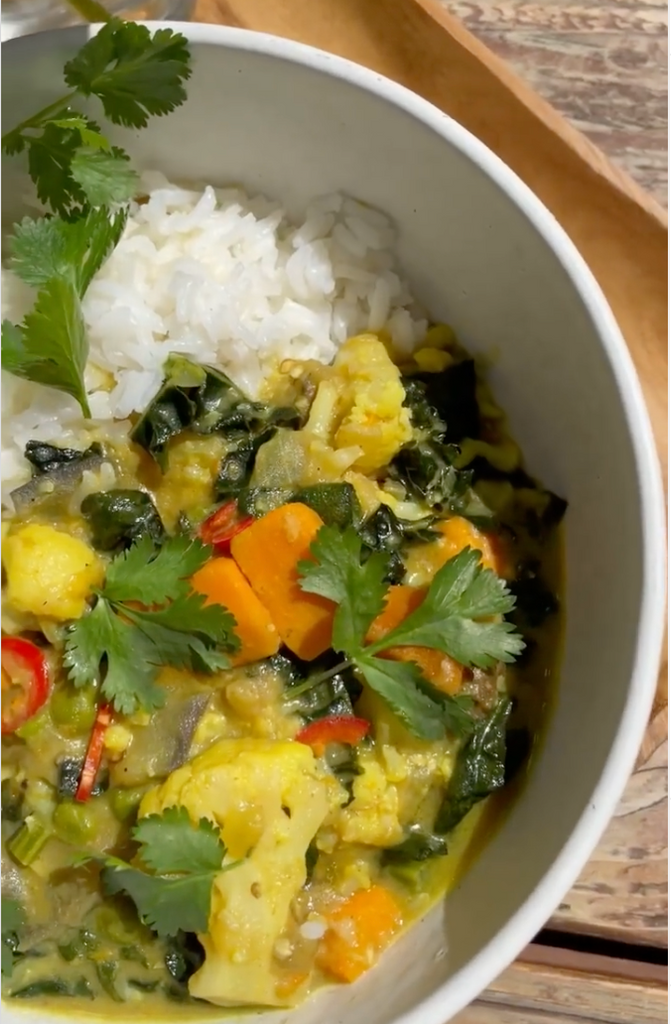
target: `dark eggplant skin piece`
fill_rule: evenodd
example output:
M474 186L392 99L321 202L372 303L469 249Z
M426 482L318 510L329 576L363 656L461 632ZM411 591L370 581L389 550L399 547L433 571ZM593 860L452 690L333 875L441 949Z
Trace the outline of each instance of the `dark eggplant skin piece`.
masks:
M29 442L26 448L26 457L33 466L34 476L30 481L12 491L10 496L16 511L21 514L25 513L43 500L56 498L72 492L82 480L85 471L98 471L105 459L102 446L95 444L81 453L71 449L61 449L38 442Z

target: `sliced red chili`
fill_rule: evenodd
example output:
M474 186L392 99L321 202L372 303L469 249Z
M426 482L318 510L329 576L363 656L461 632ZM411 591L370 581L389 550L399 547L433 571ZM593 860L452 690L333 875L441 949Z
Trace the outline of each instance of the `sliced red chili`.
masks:
M239 517L238 513L237 502L233 500L224 504L201 524L199 535L202 541L213 546L218 554L229 554L232 538L250 526L254 521L252 516Z
M354 716L329 716L311 723L300 731L295 738L298 742L310 745L317 754L321 755L328 744L333 743L339 743L354 746L361 742L370 730L370 722Z
M98 709L96 717L89 740L82 770L75 796L75 801L86 802L90 797L94 787L103 756L105 734L112 720L112 707L107 704L101 704Z
M2 639L2 734L11 734L29 719L34 716L47 700L49 692L49 669L47 660L43 652L34 643L19 637L7 637Z

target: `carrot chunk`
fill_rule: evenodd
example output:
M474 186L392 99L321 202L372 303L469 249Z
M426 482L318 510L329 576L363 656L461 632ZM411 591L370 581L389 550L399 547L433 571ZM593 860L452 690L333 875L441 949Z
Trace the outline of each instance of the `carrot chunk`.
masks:
M317 963L322 969L342 981L352 982L372 966L400 929L403 922L400 907L390 892L381 885L375 885L367 889L358 891L327 915L328 927L318 950Z
M330 647L335 606L332 602L317 595L304 592L300 587L297 566L300 561L310 558L310 546L323 522L317 513L302 503L290 503L268 513L232 539L231 554L257 597L268 610L283 642L294 654L305 660L312 660Z
M191 581L194 590L206 597L206 604L218 603L226 607L236 619L236 632L241 641L239 650L230 659L234 666L244 665L271 656L279 650L280 637L269 613L254 592L233 559L226 557L216 557L211 559L195 573Z

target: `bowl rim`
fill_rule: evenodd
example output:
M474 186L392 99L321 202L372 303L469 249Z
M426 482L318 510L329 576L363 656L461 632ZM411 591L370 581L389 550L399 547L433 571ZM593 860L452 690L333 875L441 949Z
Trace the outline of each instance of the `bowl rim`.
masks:
M472 960L413 1008L395 1019L394 1024L445 1024L446 1011L452 1017L474 1000L516 957L546 923L587 862L614 813L635 764L654 699L665 625L666 573L659 551L666 551L665 502L660 465L644 397L628 348L608 303L588 265L557 220L518 175L472 133L428 101L391 79L349 60L289 39L242 28L192 22L146 21L148 29L169 28L183 33L189 42L254 53L292 63L341 80L375 96L420 121L477 166L515 205L553 252L585 308L613 374L636 463L643 551L643 578L638 631L630 683L625 706L611 749L595 788L570 837L532 894ZM101 26L78 26L93 35Z

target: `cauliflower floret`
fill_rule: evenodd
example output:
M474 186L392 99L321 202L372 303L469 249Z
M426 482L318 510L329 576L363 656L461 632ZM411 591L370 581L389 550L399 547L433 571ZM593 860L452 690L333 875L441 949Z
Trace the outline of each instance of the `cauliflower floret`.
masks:
M7 577L7 601L16 611L61 620L75 619L83 615L91 588L101 584L104 577L104 566L92 549L81 540L46 525L31 524L6 537L3 544L2 557Z
M364 334L350 339L340 348L332 367L322 368L319 373L309 372L315 377L316 391L305 428L300 432L308 459L306 470L307 482L338 480L350 469L372 472L386 465L412 435L409 410L404 405L405 394L398 368L392 361L383 342L375 334Z
M364 453L353 463L355 468L370 472L387 465L398 451L412 436L409 409L404 405L405 393L398 368L392 361L383 343L374 334L363 334L347 341L340 349L333 366L348 384L348 409L335 434L335 447L344 448L359 445Z
M399 820L399 798L396 786L389 782L384 769L374 757L360 757L359 762L361 774L355 778L352 789L353 801L342 810L335 827L344 842L386 847L401 841L403 837L403 830Z
M232 859L245 858L233 870L220 872L214 883L208 934L199 936L207 957L203 965L189 982L191 995L219 1005L284 1005L292 1001L273 956L274 947L287 928L290 905L306 879L305 852L330 809L326 779L321 776L311 749L303 744L250 739L229 739L220 741L204 753L170 775L167 781L147 794L141 805L141 815L156 813L175 804L186 807L194 821L206 817L217 824Z

